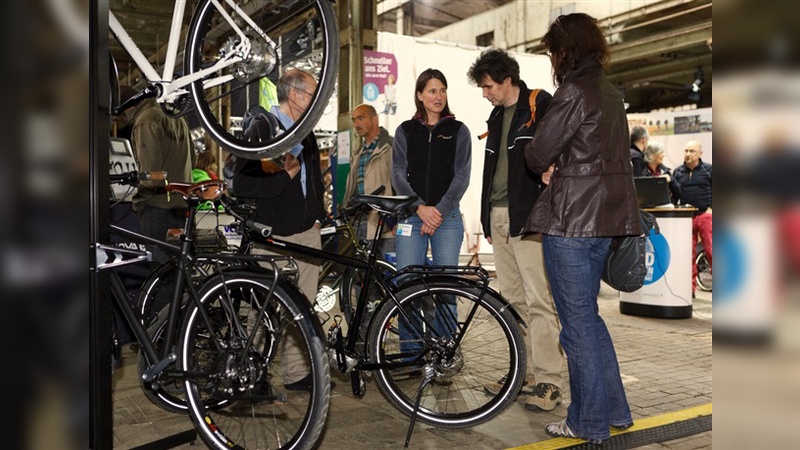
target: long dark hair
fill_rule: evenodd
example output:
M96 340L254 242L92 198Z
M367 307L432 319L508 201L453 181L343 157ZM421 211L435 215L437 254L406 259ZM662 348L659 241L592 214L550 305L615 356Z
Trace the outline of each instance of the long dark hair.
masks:
M608 64L609 54L605 38L597 23L596 19L584 13L575 13L567 15L561 15L552 23L542 40L543 45L550 51L553 68L553 79L556 84L561 84L568 73L578 68L579 63L588 57L594 60L603 68Z
M414 99L416 108L415 118L420 118L425 121L427 121L427 113L421 100L419 100L416 94L423 92L428 82L432 79L438 79L447 88L448 84L444 75L442 72L436 69L429 68L422 72L417 79L416 83ZM441 113L441 117L452 115L449 108L449 100L445 105Z

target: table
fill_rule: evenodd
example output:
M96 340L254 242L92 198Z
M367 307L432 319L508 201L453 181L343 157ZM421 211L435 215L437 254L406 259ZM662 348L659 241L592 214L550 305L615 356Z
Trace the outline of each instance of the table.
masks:
M631 293L620 292L620 312L624 314L642 316L673 319L690 318L692 314L692 218L696 208L649 208L643 210L651 213L656 217L660 230L660 234L650 234L647 245L647 274L643 287Z

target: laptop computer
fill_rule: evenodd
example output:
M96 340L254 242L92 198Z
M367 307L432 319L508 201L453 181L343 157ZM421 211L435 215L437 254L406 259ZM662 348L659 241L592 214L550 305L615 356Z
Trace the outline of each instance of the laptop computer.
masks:
M637 199L639 208L667 207L672 206L669 188L666 178L660 177L634 177L634 183L637 195Z

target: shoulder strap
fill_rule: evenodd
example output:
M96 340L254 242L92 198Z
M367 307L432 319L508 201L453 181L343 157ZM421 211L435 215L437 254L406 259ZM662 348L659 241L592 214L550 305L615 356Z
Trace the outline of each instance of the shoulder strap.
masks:
M530 127L536 120L536 100L541 89L534 89L530 91L529 100L529 104L531 115L530 120L524 125L524 129Z
M536 100L541 89L534 89L530 91L529 100L529 106L531 113L531 119L520 128L529 128L536 120ZM478 139L481 140L487 137L490 131L486 131L486 132L478 136Z

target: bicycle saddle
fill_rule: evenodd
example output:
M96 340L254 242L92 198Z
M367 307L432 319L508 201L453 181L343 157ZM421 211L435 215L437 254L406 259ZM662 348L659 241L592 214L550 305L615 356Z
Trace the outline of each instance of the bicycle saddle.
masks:
M219 199L226 190L226 182L219 180L208 180L196 184L184 183L170 183L166 186L166 190L171 193L179 194L187 201L195 200L212 201Z
M419 198L416 196L386 196L368 195L364 194L355 196L350 200L350 205L355 206L363 204L366 204L373 208L382 212L396 214L404 211Z

